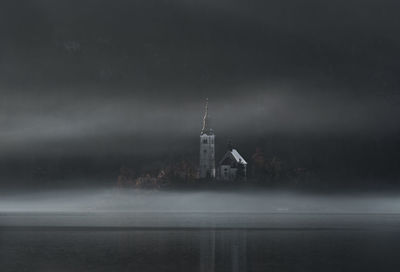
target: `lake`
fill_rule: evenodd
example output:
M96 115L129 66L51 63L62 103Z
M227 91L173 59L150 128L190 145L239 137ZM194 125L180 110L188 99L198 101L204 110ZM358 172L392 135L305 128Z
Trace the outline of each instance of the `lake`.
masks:
M61 271L247 271L397 271L400 264L400 236L399 219L397 215L376 215L354 214L350 215L280 214L256 214L252 215L234 214L150 214L54 214L3 214L0 218L3 224L0 228L0 255L1 271Z

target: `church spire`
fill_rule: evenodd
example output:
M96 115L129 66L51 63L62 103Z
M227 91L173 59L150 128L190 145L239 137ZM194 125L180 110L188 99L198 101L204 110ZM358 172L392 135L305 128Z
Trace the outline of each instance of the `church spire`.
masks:
M211 179L215 178L216 169L215 168L215 136L213 131L210 127L210 118L208 112L208 97L205 104L205 111L203 119L202 129L200 135L200 144L199 177L202 178L211 178Z
M208 98L206 98L205 111L203 119L202 126L201 134L202 134L206 133L210 131L209 125L208 122L209 124L208 109Z

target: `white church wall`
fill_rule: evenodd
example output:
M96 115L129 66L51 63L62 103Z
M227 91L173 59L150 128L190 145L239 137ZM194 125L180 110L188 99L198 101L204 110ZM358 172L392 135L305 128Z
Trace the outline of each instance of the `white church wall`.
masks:
M200 136L200 162L199 177L201 178L205 178L209 177L211 178L215 178L216 173L215 166L215 135L211 135L203 134L201 135Z

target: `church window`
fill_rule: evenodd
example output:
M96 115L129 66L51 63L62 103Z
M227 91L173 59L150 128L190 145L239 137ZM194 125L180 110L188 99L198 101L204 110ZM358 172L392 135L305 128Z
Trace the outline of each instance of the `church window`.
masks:
M207 139L203 139L203 144L207 144Z

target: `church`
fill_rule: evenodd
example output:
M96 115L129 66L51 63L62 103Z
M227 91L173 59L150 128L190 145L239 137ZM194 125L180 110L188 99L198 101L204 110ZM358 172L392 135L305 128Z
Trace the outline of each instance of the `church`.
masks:
M205 111L202 123L202 127L200 135L200 149L199 172L199 179L233 180L246 179L246 173L247 163L243 157L239 153L236 149L229 145L228 149L216 167L215 158L215 135L213 130L210 126L210 122L208 112L208 99L206 99Z

